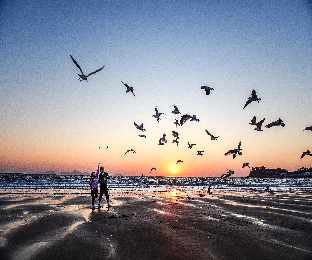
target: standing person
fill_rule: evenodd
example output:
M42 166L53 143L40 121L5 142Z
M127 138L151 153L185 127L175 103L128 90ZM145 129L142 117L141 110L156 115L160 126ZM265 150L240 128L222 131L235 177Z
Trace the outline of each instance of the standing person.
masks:
M95 200L98 196L98 171L96 175L95 172L92 172L90 178L89 183L91 191L92 203L92 210L96 209L95 208L94 204Z
M99 178L100 188L100 194L99 198L98 209L100 209L100 203L102 199L103 195L103 193L105 194L108 205L108 207L112 207L111 206L109 202L109 197L107 185L108 180L110 177L107 172L104 172L104 168L102 165L100 168ZM99 171L99 167L98 165L98 169Z

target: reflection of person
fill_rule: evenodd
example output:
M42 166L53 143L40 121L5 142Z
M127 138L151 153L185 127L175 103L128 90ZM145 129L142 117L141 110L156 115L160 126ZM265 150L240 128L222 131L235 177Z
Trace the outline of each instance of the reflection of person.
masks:
M89 183L91 191L92 203L92 210L96 209L95 208L94 206L95 198L99 197L98 196L98 172L96 175L95 172L92 172L90 178Z
M104 168L102 165L100 168L99 178L100 188L100 192L98 208L100 209L100 203L102 199L103 195L104 194L105 194L108 205L108 207L112 207L111 206L109 202L109 197L107 185L108 180L110 177L107 172L104 172ZM98 172L99 170L99 165L98 167Z

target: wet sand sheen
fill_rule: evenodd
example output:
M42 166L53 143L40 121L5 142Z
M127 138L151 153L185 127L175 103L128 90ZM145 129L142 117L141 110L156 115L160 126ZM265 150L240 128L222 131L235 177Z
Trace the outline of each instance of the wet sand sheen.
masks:
M120 190L111 191L112 207L108 212L105 203L103 208L93 212L90 208L90 196L85 194L65 194L49 192L44 194L0 193L0 259L87 259L96 257L100 259L312 259L312 253L312 193L306 191L265 193L252 191L248 192L218 191L210 195L203 192L187 192L177 189L172 189L167 192L155 192L140 189L125 193Z

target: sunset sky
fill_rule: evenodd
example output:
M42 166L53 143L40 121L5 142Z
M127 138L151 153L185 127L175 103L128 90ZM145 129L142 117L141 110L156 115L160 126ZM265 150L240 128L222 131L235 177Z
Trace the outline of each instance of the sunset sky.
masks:
M312 155L300 159L302 152L312 149L312 131L302 131L308 126L312 126L311 99L312 100L312 6L306 1L221 1L113 0L91 1L2 1L0 5L0 72L0 172L19 172L28 173L52 170L56 172L74 171L92 172L100 162L110 174L135 175L149 175L152 167L157 167L151 174L159 176L219 176L230 169L235 171L234 176L248 176L250 169L241 167L247 161L251 167L284 168L290 171L312 166ZM87 74L105 65L104 69L88 78L88 82L78 81L80 71L72 61L71 54ZM184 114L195 115L201 121L187 121L185 125L176 127L173 122ZM234 158L224 155L228 150L236 148L241 140L242 154ZM265 118L261 132L255 131L253 126L249 124L254 115L258 121ZM254 88L261 102L253 102L243 109ZM285 122L285 127L277 126L270 128L263 127L280 118ZM159 123L153 116L156 106L163 114ZM179 133L179 146L173 143L172 130ZM135 96L127 92L121 81L133 87ZM159 139L165 133L168 143L158 146ZM214 88L208 96L200 86L209 86ZM136 129L133 123L144 124L145 132ZM220 138L213 140L206 134L205 129ZM173 105L177 106L182 114L178 115L171 113L174 109ZM191 149L187 149L187 142L197 144ZM137 153L124 153L129 149L134 149ZM204 151L203 156L196 155L198 150ZM145 133L146 138L138 137Z

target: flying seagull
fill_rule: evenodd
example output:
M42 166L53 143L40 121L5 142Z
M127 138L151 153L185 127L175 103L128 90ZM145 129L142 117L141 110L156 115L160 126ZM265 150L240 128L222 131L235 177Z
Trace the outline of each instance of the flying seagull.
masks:
M243 109L249 104L253 101L257 101L259 104L259 100L261 100L261 98L258 98L255 90L252 90L251 98L250 96L248 99L248 100L243 108Z
M272 122L264 127L269 128L273 126L277 126L281 125L283 128L285 125L281 119L280 118L274 122Z
M182 116L180 122L181 127L187 120L192 118L193 117L187 114L186 114Z
M303 152L300 159L304 157L305 155L309 155L312 156L312 155L308 149L306 152Z
M223 155L226 155L233 154L233 160L236 156L237 155L242 155L241 148L241 140L238 145L238 147L239 148L230 150Z
M176 163L176 164L180 162L182 163L183 161L182 160L178 160Z
M165 145L163 144L168 142L167 141L165 138L166 138L166 134L163 134L163 137L160 138L159 141L158 145Z
M135 96L134 92L132 91L134 90L132 86L131 88L128 84L124 83L121 81L127 88L126 93L130 92L128 91L133 92L131 93Z
M208 86L201 86L201 89L205 89L206 95L209 95L211 90L215 90L214 89Z
M157 170L155 169L157 168L153 167L150 172L151 174L152 170Z
M180 138L175 138L172 142L172 143L176 143L178 147L179 142L178 139Z
M216 137L214 136L210 133L209 132L209 131L205 129L206 133L210 136L211 136L211 140L217 140L218 137L221 137L219 136Z
M196 118L196 115L192 115L194 116L189 120L191 121L195 121L199 122L200 120Z
M146 138L146 135L139 135L137 136L142 137Z
M129 150L127 150L125 154L128 154L126 153L130 152L136 153L135 150L131 149Z
M193 146L197 144L190 144L188 141L188 148L191 149L192 149Z
M146 131L143 127L143 122L140 126L134 122L135 127L139 130L144 131L142 132Z
M165 113L159 113L157 107L155 109L156 114L151 117L155 117L159 123L160 118L160 114L161 115Z
M250 169L249 163L243 163L242 168L247 167L249 167Z
M171 112L174 114L180 114L180 112L178 108L176 107L178 106L172 105L174 106L174 110Z
M175 131L172 131L172 135L177 138L179 139L179 133Z
M197 155L203 156L202 155L204 154L201 154L205 151L197 151Z
M224 180L228 178L229 177L234 174L234 171L230 170L226 173L228 174L223 174L221 177L221 179L225 179Z
M85 76L80 66L79 65L71 55L70 56L71 58L76 65L79 69L81 71L81 75L79 74L78 74L80 78L79 80L81 81L86 80L87 82L87 78L91 75L96 73L103 69L105 66L104 66L101 68L93 72L92 72L86 76L86 74Z
M308 126L310 127L307 127L302 131L307 130L311 130L312 132L312 126Z
M256 123L256 128L253 130L259 131L263 131L261 128L263 121L264 123L265 118L262 119L262 120Z
M180 127L180 124L178 120L176 118L174 124L176 125L176 129L179 124Z

